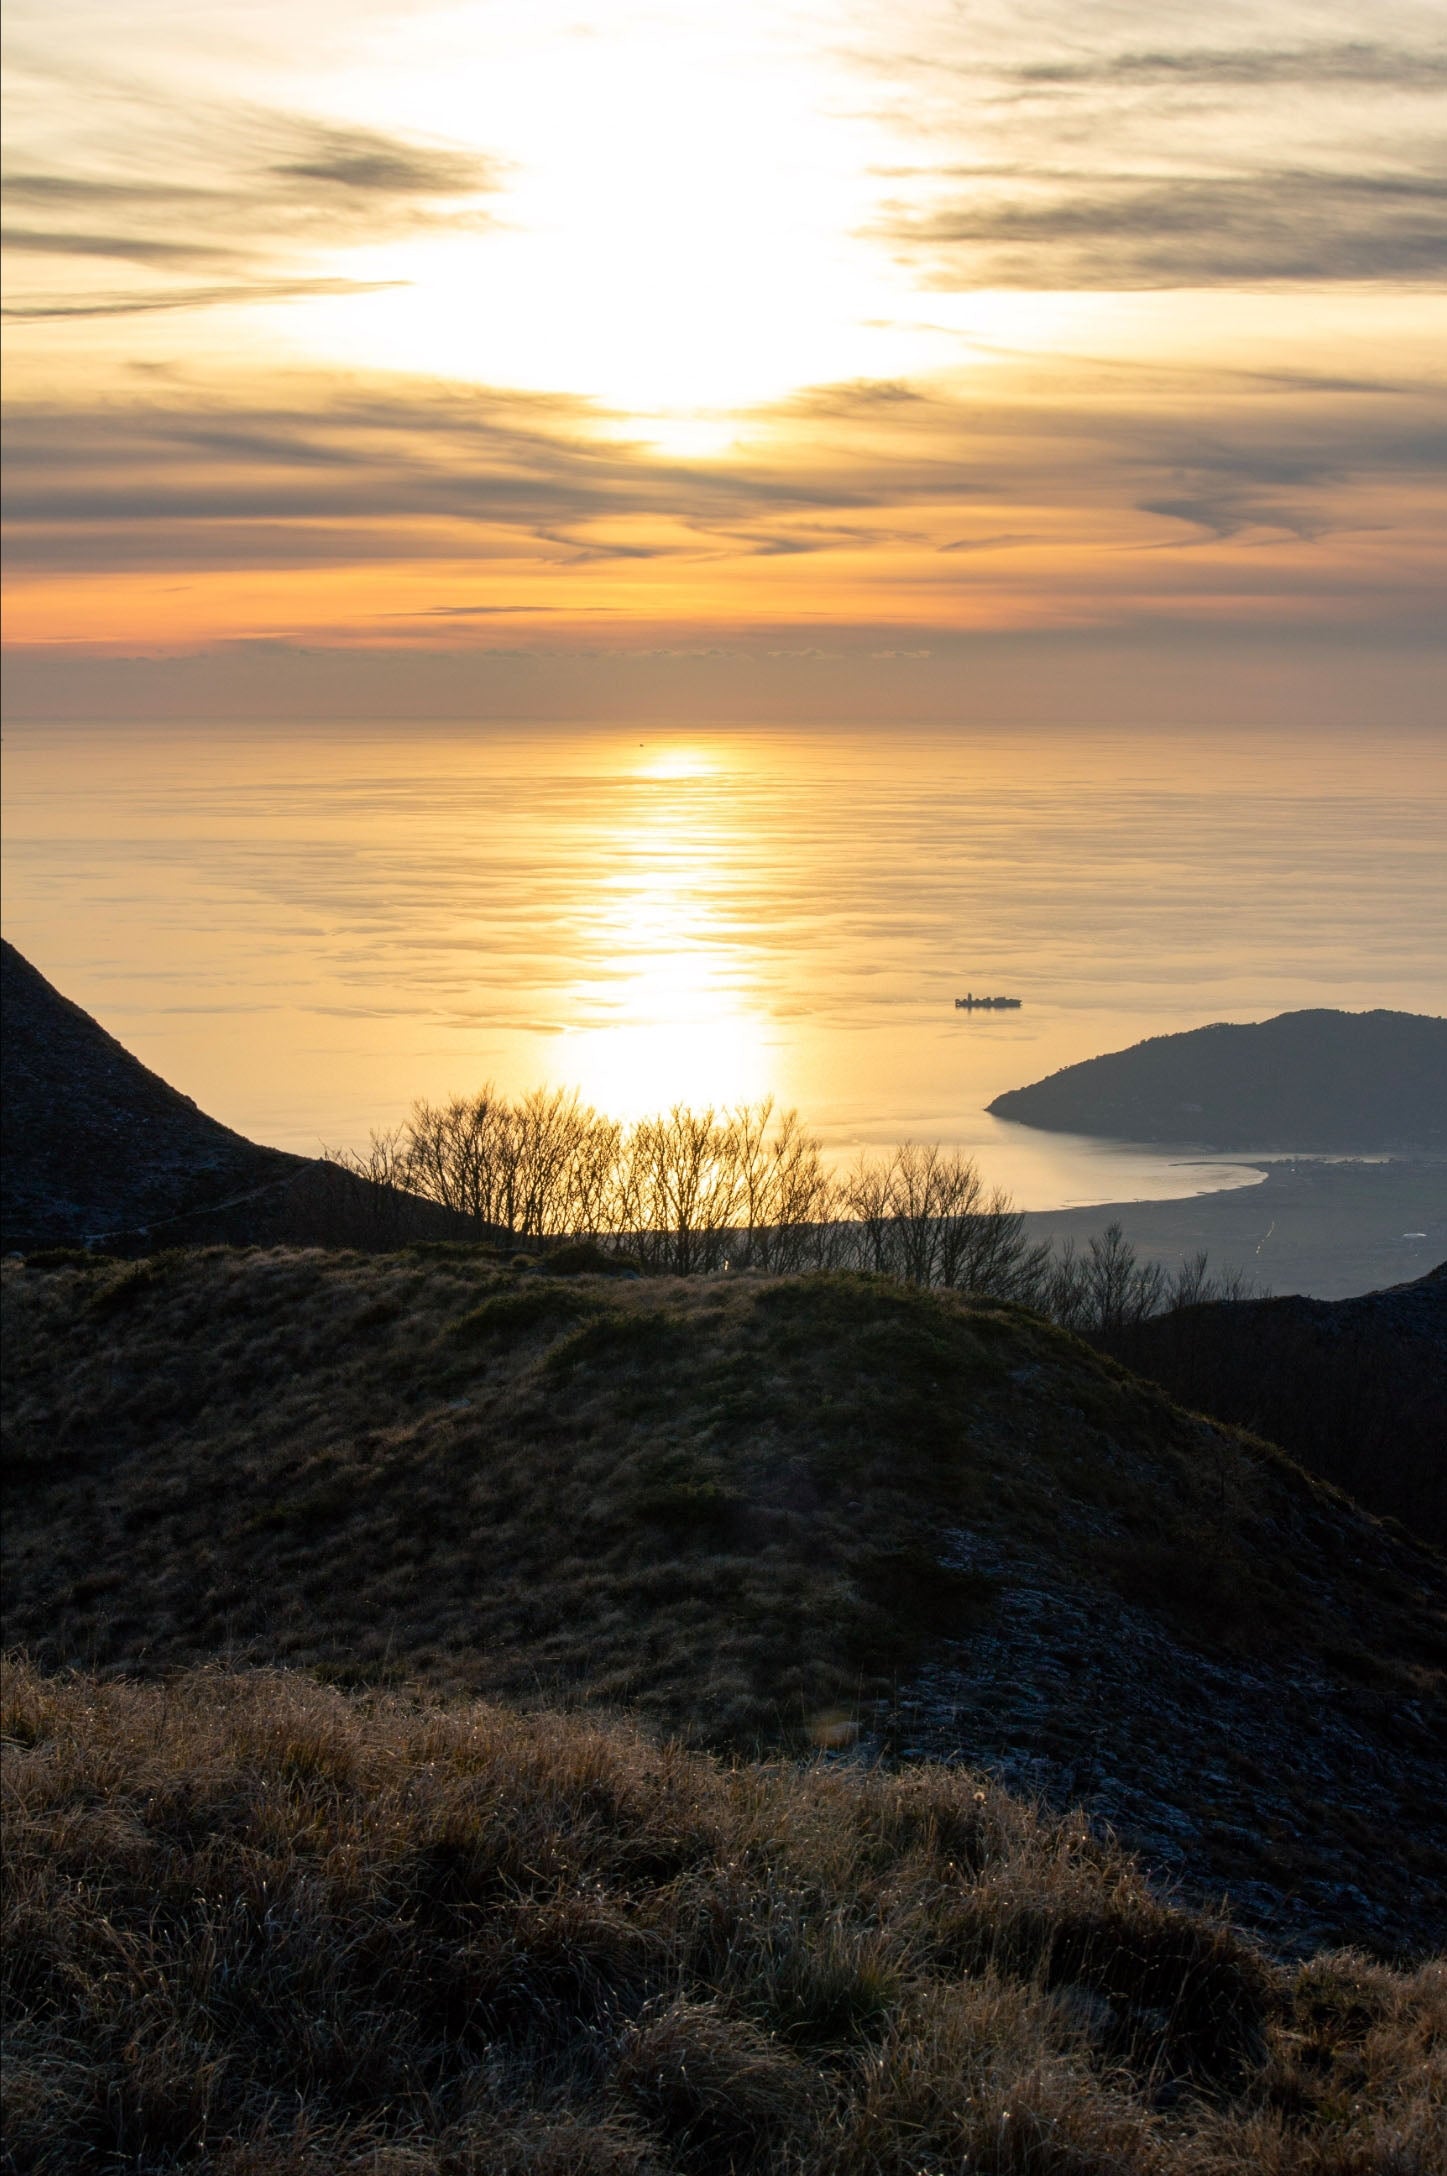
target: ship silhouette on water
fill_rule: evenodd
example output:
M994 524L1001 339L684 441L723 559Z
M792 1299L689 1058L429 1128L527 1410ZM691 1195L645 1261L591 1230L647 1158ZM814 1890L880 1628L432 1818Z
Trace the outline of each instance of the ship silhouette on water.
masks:
M962 997L956 997L954 1001L956 1009L970 1010L983 1009L1019 1009L1022 1003L1021 998L1010 996L996 996L978 995L971 992Z

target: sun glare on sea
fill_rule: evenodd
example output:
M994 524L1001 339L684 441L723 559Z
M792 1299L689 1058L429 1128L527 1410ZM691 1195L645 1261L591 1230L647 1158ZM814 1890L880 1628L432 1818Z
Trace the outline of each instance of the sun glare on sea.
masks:
M567 991L563 1045L553 1069L597 1107L619 1118L635 1118L682 1102L702 1108L756 1099L773 1088L770 1023L760 996L750 987L746 955L736 941L737 900L747 873L749 842L737 812L727 747L669 739L644 743L623 769L609 837L594 841L599 868L589 905L590 951L607 966L590 970Z
M632 1016L614 1026L583 1029L567 1033L556 1072L577 1086L583 1101L625 1122L683 1105L699 1110L761 1100L772 1088L763 1021L732 1004L696 972L670 977L643 977L625 990L624 1007ZM635 1016L657 1001L671 981L677 993L672 1017L647 1019Z
M720 769L720 758L713 752L684 744L648 751L638 766L638 775L642 778L660 782L700 779L717 775Z

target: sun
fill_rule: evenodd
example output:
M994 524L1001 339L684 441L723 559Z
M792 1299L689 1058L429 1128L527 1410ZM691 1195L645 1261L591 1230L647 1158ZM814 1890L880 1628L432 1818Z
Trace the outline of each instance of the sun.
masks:
M878 124L862 113L837 56L790 33L787 15L753 0L714 10L687 0L611 8L580 26L574 9L505 3L430 15L412 38L383 49L350 87L359 120L384 109L390 120L476 148L494 163L498 192L397 242L347 253L351 279L396 283L371 294L317 300L296 314L306 336L351 363L583 395L604 409L656 424L656 442L689 455L719 451L728 435L712 412L775 400L800 386L898 366L905 283L886 250L863 238L875 204Z

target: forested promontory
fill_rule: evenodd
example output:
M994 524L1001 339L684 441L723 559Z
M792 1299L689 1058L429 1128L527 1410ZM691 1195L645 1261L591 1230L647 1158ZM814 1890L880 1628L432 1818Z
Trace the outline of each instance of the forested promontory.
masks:
M1380 1153L1447 1149L1447 1019L1382 1010L1360 1013L1318 1009L1284 1013L1261 1023L1221 1023L1160 1037L1069 1066L1035 1083L998 1095L988 1107L995 1116L1049 1130L1241 1152Z

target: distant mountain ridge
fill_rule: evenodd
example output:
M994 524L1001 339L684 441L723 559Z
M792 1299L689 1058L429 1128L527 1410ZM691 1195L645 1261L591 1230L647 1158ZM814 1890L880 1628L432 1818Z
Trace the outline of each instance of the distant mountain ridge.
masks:
M1139 1043L1065 1068L1037 1082L999 1095L987 1107L993 1115L1048 1130L1231 1151L1336 1154L1447 1150L1447 1019L1383 1010L1358 1013L1319 1009L1285 1013L1259 1024L1220 1023Z
M8 1252L72 1245L121 1252L200 1242L376 1245L406 1238L463 1236L473 1228L435 1204L384 1192L332 1165L254 1143L216 1120L142 1064L80 1007L67 999L8 941L0 940L0 1003L4 1032L0 1052L0 1245Z

